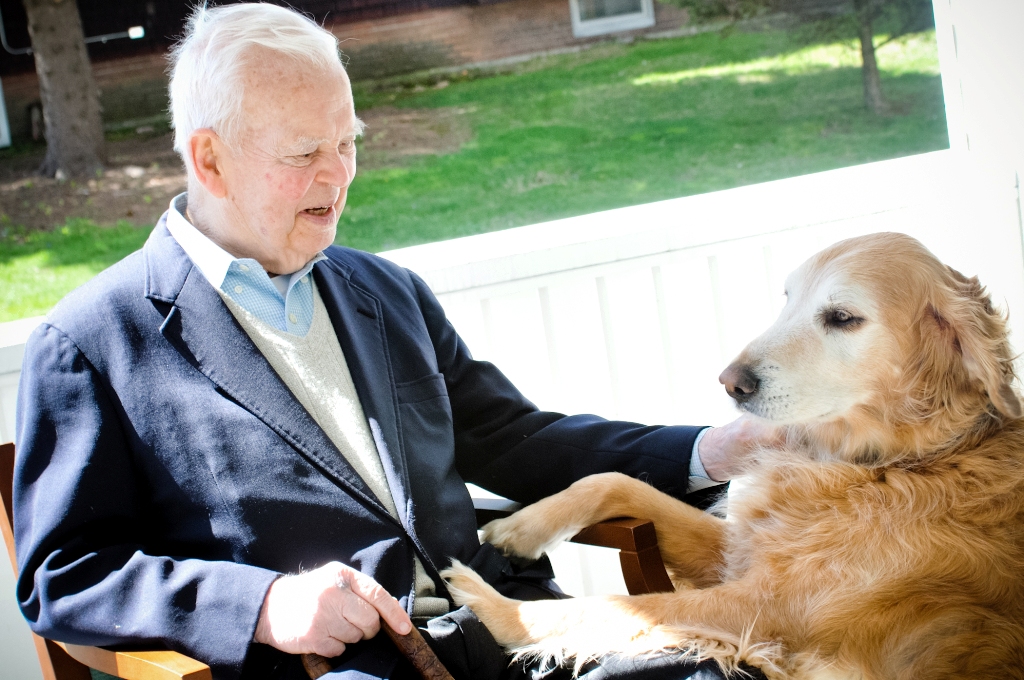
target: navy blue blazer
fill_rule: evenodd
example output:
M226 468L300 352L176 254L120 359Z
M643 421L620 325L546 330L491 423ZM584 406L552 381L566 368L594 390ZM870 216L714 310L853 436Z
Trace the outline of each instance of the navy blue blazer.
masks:
M350 248L330 247L313 274L346 358L400 515L393 518L275 373L160 220L144 247L63 299L27 343L19 394L14 502L19 604L32 629L45 637L86 645L161 644L209 663L218 678L241 675L251 640L266 590L276 577L338 560L372 576L412 611L415 554L445 594L437 572L453 558L469 563L481 550L466 480L521 502L536 501L591 473L614 470L641 477L678 497L685 493L690 452L699 427L653 427L538 411L492 364L474 360L422 279L388 261Z

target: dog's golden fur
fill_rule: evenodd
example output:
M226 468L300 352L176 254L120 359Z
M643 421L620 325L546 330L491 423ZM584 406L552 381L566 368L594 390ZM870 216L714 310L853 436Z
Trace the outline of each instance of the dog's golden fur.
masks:
M636 654L668 649L719 660L727 670L745 662L762 668L770 677L875 679L1024 678L1024 430L1004 316L994 311L982 285L941 264L919 242L900 234L878 234L840 242L812 258L789 278L787 306L774 326L745 349L728 371L747 370L757 391L741 395L744 409L776 423L784 432L786 445L761 451L750 464L748 490L729 501L727 521L697 510L638 481L614 473L594 476L485 528L486 537L505 551L532 557L589 524L619 515L654 519L661 551L676 587L675 593L637 596L600 596L558 601L520 602L503 598L466 567L456 563L446 574L456 601L470 605L499 642L518 652L581 662L613 651Z

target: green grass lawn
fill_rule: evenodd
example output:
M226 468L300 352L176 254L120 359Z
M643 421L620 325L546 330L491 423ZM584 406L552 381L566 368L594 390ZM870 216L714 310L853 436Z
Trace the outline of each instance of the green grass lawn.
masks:
M0 322L44 314L65 294L126 255L141 247L151 228L138 228L126 222L110 227L99 227L86 220L69 220L65 226L53 232L32 232L0 238Z
M457 153L413 158L397 166L360 170L339 224L338 243L373 251L417 244L940 149L948 145L933 31L885 44L879 51L884 93L894 108L891 116L877 118L864 111L858 51L854 41L808 47L781 31L761 33L704 34L689 38L602 45L577 54L535 59L499 76L455 79L445 89L357 85L357 111L384 104L401 108L459 107L465 110L474 135ZM63 232L0 239L0 321L43 313L65 292L141 244L146 231L123 226L109 229L71 221Z
M357 178L339 226L339 243L375 251L715 190L943 148L948 145L933 33L885 45L878 55L885 75L883 87L899 115L878 119L863 109L859 55L854 42L800 48L783 32L729 35L705 34L691 38L602 47L580 54L547 59L523 72L454 84L443 90L357 97L357 104L386 101L400 107L470 106L475 138L457 154L421 159L402 168L367 171Z

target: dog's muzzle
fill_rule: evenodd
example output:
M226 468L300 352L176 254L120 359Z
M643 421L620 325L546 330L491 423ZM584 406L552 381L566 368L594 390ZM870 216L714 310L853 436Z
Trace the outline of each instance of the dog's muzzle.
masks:
M719 381L724 385L729 395L739 404L748 401L756 395L761 381L748 365L735 363L725 369L719 377Z

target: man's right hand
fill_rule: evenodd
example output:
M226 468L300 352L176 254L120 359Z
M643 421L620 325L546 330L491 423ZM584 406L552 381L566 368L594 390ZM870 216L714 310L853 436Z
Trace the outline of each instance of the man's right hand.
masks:
M412 624L408 615L388 592L371 578L339 562L331 562L315 570L298 575L282 577L275 581L266 594L253 640L292 654L314 653L333 658L344 652L347 644L374 637L379 632L381 616L397 632L404 635L411 631Z

